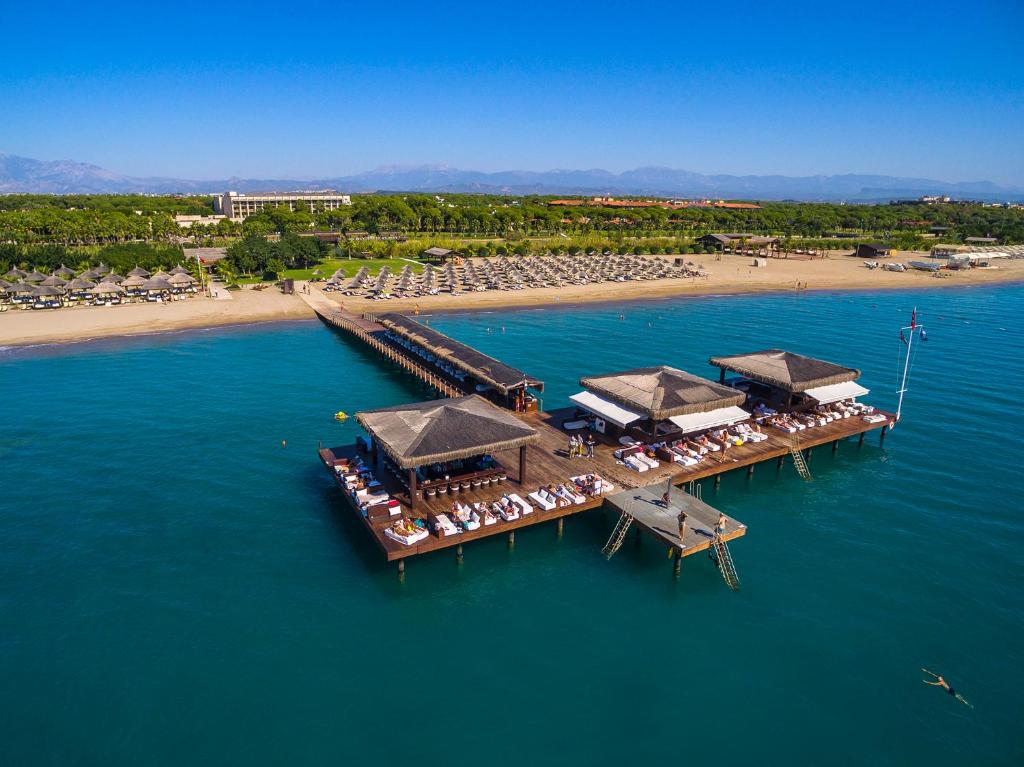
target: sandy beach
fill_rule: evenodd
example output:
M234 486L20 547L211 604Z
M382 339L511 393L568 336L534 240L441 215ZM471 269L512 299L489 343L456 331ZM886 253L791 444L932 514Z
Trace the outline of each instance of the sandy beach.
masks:
M941 279L919 270L902 273L866 269L860 259L839 255L819 260L771 259L766 267L753 267L749 256L689 256L711 273L707 279L678 279L597 284L581 286L468 293L460 296L443 295L381 301L322 294L312 285L314 293L342 303L352 311L411 311L418 307L421 313L460 310L493 310L507 307L550 306L678 296L796 290L798 281L805 290L936 288L1024 281L1024 260L1001 260L995 268L943 273ZM232 292L230 301L199 298L168 304L137 304L114 307L83 307L50 311L12 310L0 314L0 346L78 341L109 336L141 334L197 327L312 318L315 314L301 295L285 296L275 289L261 290L244 289ZM927 258L921 253L896 253L891 261Z

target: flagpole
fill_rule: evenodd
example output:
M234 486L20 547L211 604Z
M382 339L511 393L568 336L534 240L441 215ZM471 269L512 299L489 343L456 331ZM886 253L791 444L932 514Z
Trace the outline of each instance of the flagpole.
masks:
M916 306L912 314L911 326L909 327L910 333L907 342L907 348L904 368L899 396L897 411L895 417L897 423L901 417L901 412L904 395L907 390L906 383L909 371L909 365L914 334L917 327L916 322ZM901 332L906 328L902 328Z

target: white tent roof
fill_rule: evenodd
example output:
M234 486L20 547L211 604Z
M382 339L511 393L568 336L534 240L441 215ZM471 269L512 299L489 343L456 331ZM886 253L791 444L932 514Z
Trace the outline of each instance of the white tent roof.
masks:
M850 398L867 395L869 390L852 381L840 383L808 389L803 393L817 401L821 404L827 404Z
M569 398L584 409L622 428L635 421L642 419L642 415L627 409L609 400L588 391L583 391Z
M737 406L730 406L700 413L695 413L672 417L668 419L685 433L736 423L750 417L750 413Z

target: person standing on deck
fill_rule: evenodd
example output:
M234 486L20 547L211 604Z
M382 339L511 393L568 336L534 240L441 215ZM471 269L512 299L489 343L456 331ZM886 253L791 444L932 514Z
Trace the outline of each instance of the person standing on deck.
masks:
M687 515L685 511L680 511L677 519L678 521L678 528L680 543L683 547L687 528Z
M594 457L595 440L592 434L588 434L586 445L587 449L587 458L593 459Z
M715 527L715 533L720 536L723 535L726 529L726 516L721 511L718 520Z

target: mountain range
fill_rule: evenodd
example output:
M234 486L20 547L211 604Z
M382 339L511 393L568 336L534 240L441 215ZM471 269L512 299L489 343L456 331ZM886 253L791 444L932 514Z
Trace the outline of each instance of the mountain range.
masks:
M299 189L333 189L346 192L365 193L380 191L446 193L605 195L638 195L765 200L831 201L869 202L941 194L961 199L996 201L1024 199L1024 188L1001 187L989 181L949 182L930 179L857 174L805 176L704 174L662 167L643 167L616 174L602 169L486 172L450 168L446 166L383 167L355 175L306 179L275 179L233 178L210 180L127 176L91 164L69 161L47 161L0 153L0 193L104 194L129 193L151 194L291 191Z

